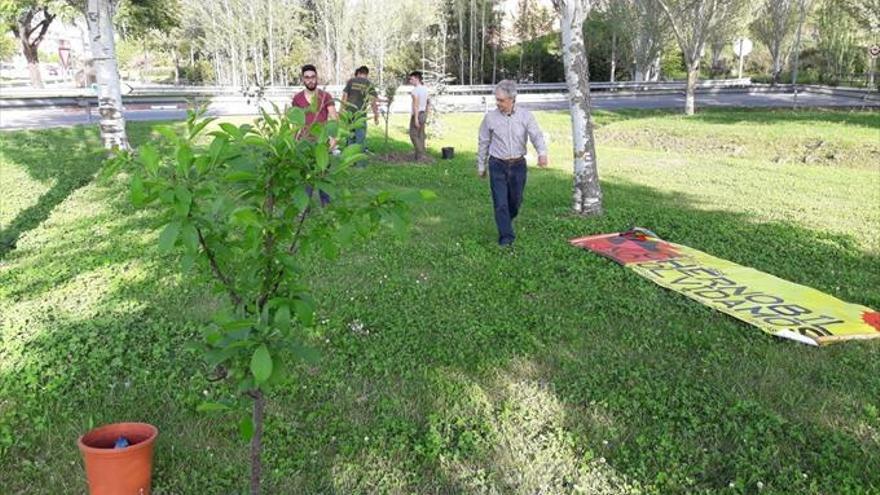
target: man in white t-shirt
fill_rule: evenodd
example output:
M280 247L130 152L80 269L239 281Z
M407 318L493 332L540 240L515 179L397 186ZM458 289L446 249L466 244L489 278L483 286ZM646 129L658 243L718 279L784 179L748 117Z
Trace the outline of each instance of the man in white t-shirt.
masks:
M415 150L415 157L416 161L426 158L426 133L425 128L427 119L428 101L428 93L427 89L423 84L423 77L421 71L412 71L409 76L409 82L413 87L412 94L412 105L409 134Z

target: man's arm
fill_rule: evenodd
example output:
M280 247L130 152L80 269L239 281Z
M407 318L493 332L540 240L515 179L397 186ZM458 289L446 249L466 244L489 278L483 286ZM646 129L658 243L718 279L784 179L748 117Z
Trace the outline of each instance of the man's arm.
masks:
M485 177L486 173L486 162L488 158L488 152L492 137L488 122L488 114L486 114L482 122L479 130L478 141L477 166L478 174L481 177Z
M419 111L418 110L419 107L418 102L418 96L414 93L410 96L412 96L412 114L415 118L413 119L415 124L416 129L420 127L418 116Z
M538 153L538 165L545 168L548 164L548 151L541 131L533 114L529 111L527 127L527 130L529 138Z

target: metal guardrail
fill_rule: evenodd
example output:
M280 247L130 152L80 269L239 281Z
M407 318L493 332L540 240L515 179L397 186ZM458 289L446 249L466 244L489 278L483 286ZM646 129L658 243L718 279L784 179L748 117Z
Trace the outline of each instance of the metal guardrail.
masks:
M619 82L590 82L590 92L607 91L684 91L687 87L685 81L623 81ZM697 82L697 89L747 88L751 85L751 78L704 80ZM524 93L555 92L567 92L567 83L539 83L537 84L520 84L517 92ZM491 85L472 85L470 86L446 86L444 91L448 94L491 94L495 87Z
M123 97L174 96L188 97L209 96L244 96L247 92L255 90L255 87L248 88L211 86L129 85L123 82ZM29 88L2 88L0 92L0 101L11 99L50 98L70 97L79 98L94 97L94 91L88 88L48 88L40 90ZM670 81L640 82L624 81L622 82L590 82L591 91L616 91L685 90L685 81ZM567 92L566 83L523 83L518 87L519 93ZM444 94L492 94L494 85L448 85L444 87ZM699 81L697 87L702 89L712 88L748 87L752 84L750 78ZM302 85L285 87L263 87L263 97L288 96L303 89ZM321 88L335 95L342 93L343 85L326 85ZM400 86L397 94L409 94L412 86Z
M145 106L152 108L185 108L195 100L199 100L213 107L223 106L247 108L262 103L284 105L301 87L281 87L265 88L260 96L244 92L239 88L211 86L191 87L157 86L137 86L122 98L127 108ZM0 93L0 109L69 108L88 108L97 106L97 98L90 90L76 89L35 91L31 89L14 91L3 89ZM634 97L667 94L681 94L685 89L685 81L640 82L591 82L591 93L593 98L622 97ZM697 83L697 93L702 94L724 92L769 92L792 93L795 87L789 85L779 85L753 84L749 78L741 79L705 80ZM871 103L880 102L880 92L854 88L840 88L810 85L797 85L798 92L824 94L847 97ZM486 105L493 90L493 85L476 85L472 86L445 86L442 97L453 105L474 97L482 97ZM540 84L523 84L518 89L524 98L562 98L567 91L565 83L544 83ZM341 96L342 86L327 86L323 88L336 96ZM398 111L401 104L408 104L407 98L396 98L394 111ZM411 87L401 87L397 92L402 95L407 95Z
M817 85L808 85L800 84L796 85L786 84L779 84L775 85L765 84L754 84L750 90L754 92L775 92L794 93L796 88L798 93L806 93L830 95L834 96L858 99L863 101L880 102L880 91L864 88L844 87Z

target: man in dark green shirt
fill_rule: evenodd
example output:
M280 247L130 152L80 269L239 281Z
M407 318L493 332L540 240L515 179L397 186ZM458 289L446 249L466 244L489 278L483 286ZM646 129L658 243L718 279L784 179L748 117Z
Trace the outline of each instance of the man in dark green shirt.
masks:
M353 112L361 111L365 109L367 103L369 103L373 111L375 124L379 125L378 95L375 87L368 78L369 70L366 66L361 66L355 72L355 77L348 80L343 92L342 99L342 107L344 111ZM362 127L355 129L353 138L351 142L364 146L366 134L366 121Z

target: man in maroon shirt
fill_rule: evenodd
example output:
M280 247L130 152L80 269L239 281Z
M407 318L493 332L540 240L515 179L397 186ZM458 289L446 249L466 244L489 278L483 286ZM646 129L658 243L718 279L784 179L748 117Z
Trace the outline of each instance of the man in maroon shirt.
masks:
M337 120L338 117L333 98L329 93L317 88L318 80L317 71L314 65L309 64L302 66L301 73L305 89L296 94L292 100L292 106L306 109L306 124L297 137L303 137L310 138L309 131L313 122L324 123L330 120ZM330 197L323 191L319 191L321 203L325 205L330 202ZM330 136L330 149L336 148L336 139Z
M315 102L315 111L306 111L306 125L304 129L306 133L314 122L324 123L330 120L336 120L338 117L333 98L329 93L317 88L318 84L318 80L317 71L314 65L308 64L303 66L301 70L302 78L305 89L296 94L292 100L292 105L299 108L308 109L312 109L312 102ZM336 139L331 139L331 147L334 143Z

